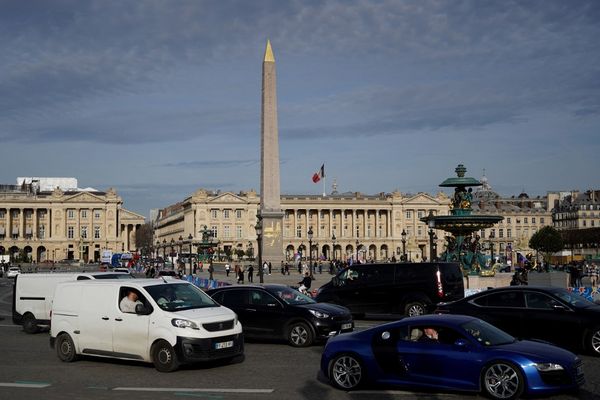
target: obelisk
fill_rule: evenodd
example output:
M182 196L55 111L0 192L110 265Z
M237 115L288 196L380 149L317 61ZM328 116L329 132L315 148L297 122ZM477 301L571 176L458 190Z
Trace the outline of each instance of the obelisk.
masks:
M280 197L280 172L277 113L276 78L275 60L269 39L266 45L263 63L262 74L262 103L261 126L261 174L260 197L260 215L262 219L263 231L261 248L263 261L271 262L276 269L283 259L283 232L282 228L283 216Z

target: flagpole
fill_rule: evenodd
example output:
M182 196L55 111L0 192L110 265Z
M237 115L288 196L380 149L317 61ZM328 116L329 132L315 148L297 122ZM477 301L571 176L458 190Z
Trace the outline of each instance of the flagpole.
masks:
M326 195L325 188L325 177L323 177L323 197L327 196Z

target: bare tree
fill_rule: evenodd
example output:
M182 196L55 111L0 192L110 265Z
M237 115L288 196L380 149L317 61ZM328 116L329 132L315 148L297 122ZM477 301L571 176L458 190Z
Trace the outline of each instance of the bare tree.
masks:
M143 256L151 255L153 251L153 226L149 223L145 223L136 231L136 235L135 239L136 247L140 251Z

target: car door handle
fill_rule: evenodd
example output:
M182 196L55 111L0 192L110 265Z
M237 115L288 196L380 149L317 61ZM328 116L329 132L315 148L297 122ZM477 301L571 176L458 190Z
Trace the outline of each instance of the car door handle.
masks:
M124 321L120 318L115 318L115 321Z
M109 318L107 317L102 317L102 320L109 320Z
M246 311L250 311L255 312L258 310L254 309L248 309L250 308L246 309Z

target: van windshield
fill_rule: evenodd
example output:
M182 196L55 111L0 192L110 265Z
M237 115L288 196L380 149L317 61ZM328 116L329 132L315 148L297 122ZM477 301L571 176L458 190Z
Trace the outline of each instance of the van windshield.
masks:
M163 283L165 284L146 286L145 288L160 308L166 311L180 311L199 308L216 307L220 306L201 290L192 284L186 283Z

